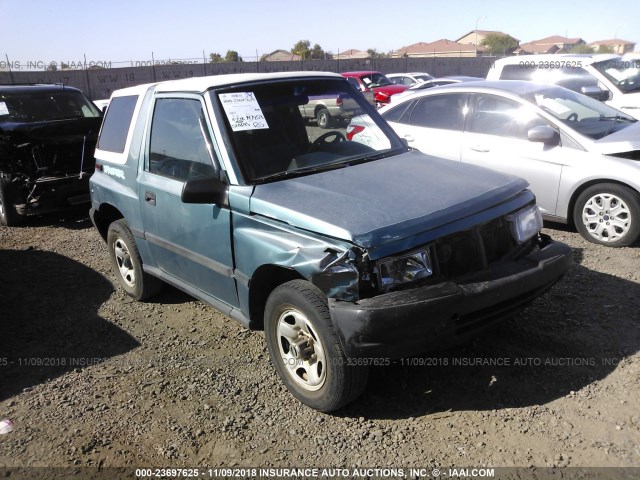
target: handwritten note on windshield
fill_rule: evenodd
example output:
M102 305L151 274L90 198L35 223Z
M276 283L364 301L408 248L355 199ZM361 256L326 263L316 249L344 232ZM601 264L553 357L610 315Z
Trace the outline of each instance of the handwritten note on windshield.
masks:
M262 111L253 92L238 92L234 93L223 93L218 95L233 131L239 131L259 129L268 129L269 127Z

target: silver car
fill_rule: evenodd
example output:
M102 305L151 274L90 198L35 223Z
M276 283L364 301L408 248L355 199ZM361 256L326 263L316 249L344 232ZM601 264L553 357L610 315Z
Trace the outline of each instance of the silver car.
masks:
M409 145L423 152L455 161L484 166L523 177L529 182L545 219L574 225L582 236L589 241L614 247L631 245L640 237L640 123L624 113L586 96L558 86L521 81L481 81L455 84L418 92L382 109L380 113ZM372 145L377 141L365 124L355 117L348 129L348 139Z

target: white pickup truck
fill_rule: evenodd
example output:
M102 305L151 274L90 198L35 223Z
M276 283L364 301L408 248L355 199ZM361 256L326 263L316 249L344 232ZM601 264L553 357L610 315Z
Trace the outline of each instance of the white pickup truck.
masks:
M310 96L307 104L298 106L300 111L304 119L315 119L319 127L325 129L331 128L335 124L339 122L347 122L353 117L361 114L362 110L349 94L338 93L330 96L324 95ZM365 97L373 106L373 92L366 92Z

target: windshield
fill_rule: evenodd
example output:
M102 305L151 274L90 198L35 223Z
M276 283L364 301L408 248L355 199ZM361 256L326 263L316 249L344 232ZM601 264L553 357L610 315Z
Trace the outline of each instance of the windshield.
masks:
M433 79L433 77L429 75L415 75L413 76L418 82L422 83L427 81Z
M99 117L101 114L97 107L79 92L75 91L61 91L21 91L0 93L0 121L11 122L38 122L77 118Z
M325 79L297 79L293 81L247 84L232 88L215 90L210 93L213 102L218 105L226 126L227 135L233 145L235 157L247 183L260 183L286 177L313 173L323 170L343 167L406 151L404 145L361 93L357 91L344 79ZM349 140L347 128L355 116L365 119L380 140L373 146Z
M528 101L536 105L566 125L578 132L593 139L598 139L620 130L635 122L636 120L622 112L610 107L603 103L591 98L560 87L551 87L546 89L538 91L522 96Z
M625 59L625 57L601 62L593 63L592 66L600 72L624 93L632 92L640 90L640 59Z
M368 74L361 76L362 82L369 88L383 86L393 85L393 82L384 75L375 71L374 73Z

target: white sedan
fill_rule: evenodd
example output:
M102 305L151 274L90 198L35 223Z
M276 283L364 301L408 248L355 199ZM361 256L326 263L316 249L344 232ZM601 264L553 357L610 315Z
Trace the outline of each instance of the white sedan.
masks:
M409 73L391 73L386 75L392 82L396 84L405 85L410 87L414 85L423 83L432 79L434 77L425 72L411 72Z
M454 84L418 92L384 108L380 112L396 132L411 146L425 153L455 161L480 165L523 177L529 182L545 219L574 225L582 236L589 241L614 247L630 245L640 238L640 123L628 115L586 96L557 86L520 81L479 81ZM347 129L347 139L374 146L378 140L374 131L359 117L355 117Z

